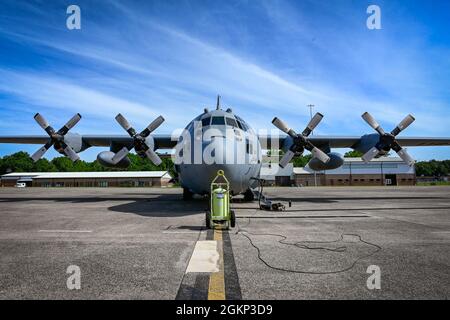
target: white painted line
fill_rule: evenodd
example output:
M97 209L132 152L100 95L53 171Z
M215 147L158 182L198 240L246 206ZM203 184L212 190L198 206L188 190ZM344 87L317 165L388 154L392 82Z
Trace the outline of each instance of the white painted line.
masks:
M197 241L193 253L185 273L200 272L205 272L210 273L215 272L219 272L219 259L220 257L217 246L217 241L211 240L204 241Z
M90 233L93 231L91 230L40 230L37 232L42 233Z
M198 231L164 231L161 233L168 234L197 234L200 232Z

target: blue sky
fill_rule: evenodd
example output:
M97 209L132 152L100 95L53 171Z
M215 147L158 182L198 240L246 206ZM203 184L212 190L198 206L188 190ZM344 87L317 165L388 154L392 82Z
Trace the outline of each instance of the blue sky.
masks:
M224 106L230 106L256 128L272 129L271 119L277 115L296 128L303 129L309 118L308 104L312 104L326 116L315 133L335 135L360 135L373 132L361 118L363 111L370 111L389 131L408 113L412 113L417 121L402 134L406 136L450 136L448 119L450 114L450 1L276 1L235 0L219 1L29 1L3 0L0 4L0 135L44 133L32 118L39 111L57 128L78 111L84 116L74 131L84 134L124 134L113 118L121 111L139 130L161 113L166 120L157 133L171 133L174 129L183 127L207 106L214 107L216 94L222 94ZM433 148L409 148L415 159L450 159L450 147ZM67 30L66 25L66 9L72 3L81 7L81 30ZM382 30L370 30L366 28L367 8L371 4L380 5ZM39 146L11 145L1 144L0 156L21 150L34 152ZM101 149L91 149L80 155L91 161ZM46 157L56 156L53 150Z

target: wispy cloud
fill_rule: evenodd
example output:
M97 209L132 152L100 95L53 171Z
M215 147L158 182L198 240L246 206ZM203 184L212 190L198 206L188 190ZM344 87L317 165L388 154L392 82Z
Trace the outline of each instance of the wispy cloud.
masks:
M363 4L347 4L331 8L323 2L265 1L260 4L242 1L231 1L207 4L200 2L155 2L150 5L131 2L80 2L82 13L82 30L72 32L65 29L65 8L62 2L29 4L14 12L15 3L9 2L4 9L11 13L0 24L0 36L12 48L24 56L25 61L9 57L0 61L0 92L10 104L9 108L0 108L1 115L9 117L15 106L29 105L30 113L41 111L58 121L74 112L82 112L85 118L78 129L86 133L122 133L113 120L116 113L123 112L138 126L143 126L158 114L163 114L167 120L161 129L167 132L185 125L206 106L213 106L215 94L221 93L225 102L257 128L271 128L270 120L276 115L286 119L294 126L304 127L309 115L307 104L313 103L326 117L317 132L323 134L358 135L372 130L359 118L364 111L370 111L388 128L392 127L408 113L413 113L418 120L408 131L409 135L448 135L447 125L442 119L449 116L448 99L448 78L442 76L435 63L448 68L449 62L442 53L448 51L448 44L431 45L425 40L426 28L418 21L406 23L404 13L392 18L400 3L382 5L385 18L382 31L368 31L365 27L365 8ZM8 127L2 126L0 134L13 133ZM397 34L414 35L418 37L402 37Z

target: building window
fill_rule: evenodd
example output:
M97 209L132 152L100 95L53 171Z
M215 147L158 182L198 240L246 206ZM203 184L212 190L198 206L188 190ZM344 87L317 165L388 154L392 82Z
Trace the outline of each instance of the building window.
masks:
M106 181L99 181L98 184L99 187L108 187L108 182Z

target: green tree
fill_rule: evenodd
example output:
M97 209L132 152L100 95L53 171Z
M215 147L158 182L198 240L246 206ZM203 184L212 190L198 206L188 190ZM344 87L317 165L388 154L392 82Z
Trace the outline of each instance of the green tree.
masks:
M24 152L18 152L4 157L3 156L0 166L0 172L3 174L10 172L32 172L33 170L34 164L28 153Z
M363 153L355 150L351 150L353 151L349 151L344 154L344 157L347 158L358 158L363 156Z
M305 167L308 163L311 160L312 156L311 154L307 154L309 155L294 157L293 162L294 167Z
M435 160L429 160L431 161L427 161L417 162L415 166L416 168L416 175L419 176L445 176L449 175L450 171L450 160L439 161Z
M34 163L33 170L31 171L38 172L56 172L57 170L57 169L53 163L44 158L43 158Z
M73 162L68 158L63 156L61 157L57 157L51 160L51 163L56 167L58 172L73 172L74 166Z

